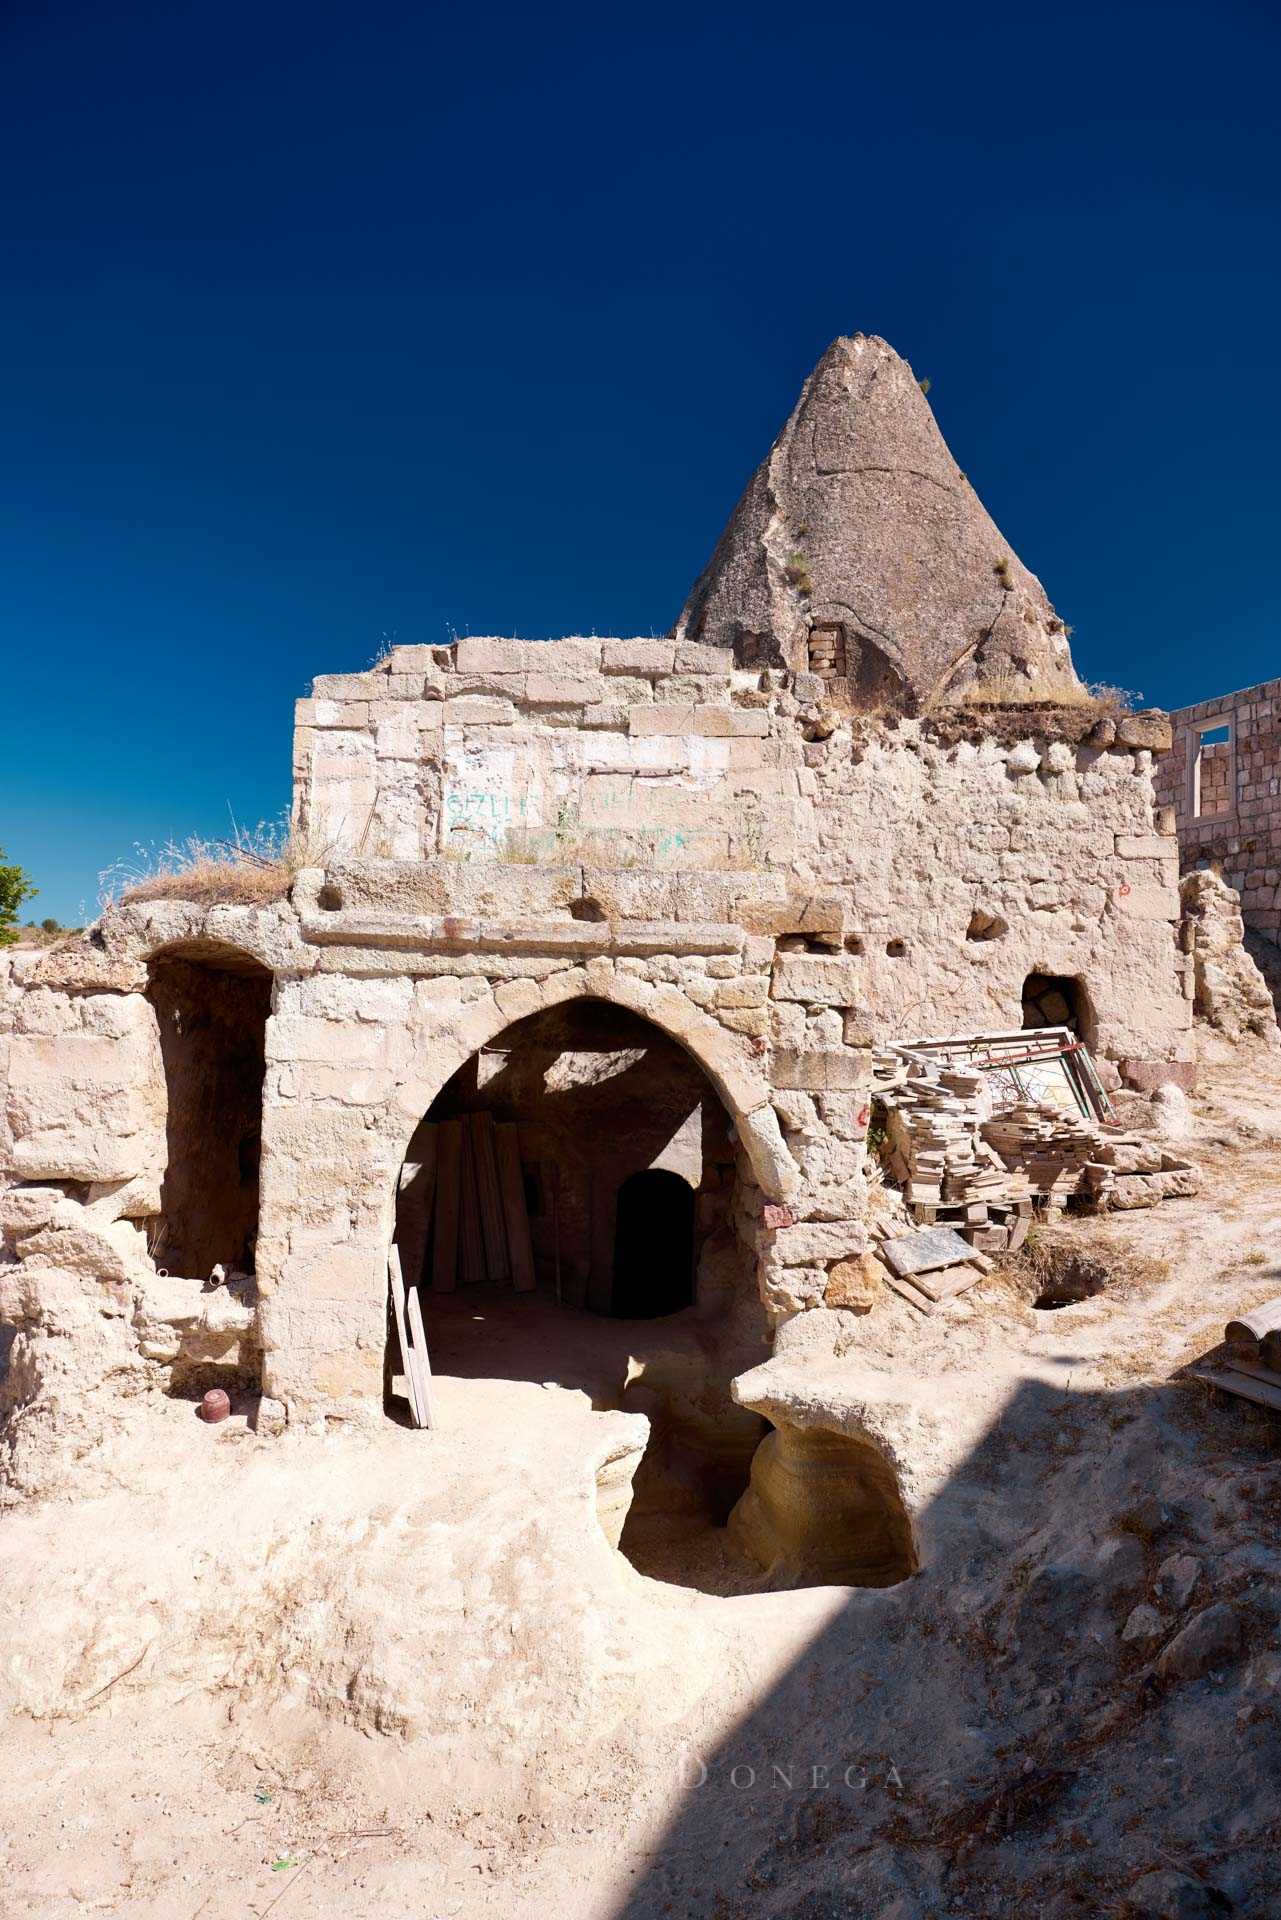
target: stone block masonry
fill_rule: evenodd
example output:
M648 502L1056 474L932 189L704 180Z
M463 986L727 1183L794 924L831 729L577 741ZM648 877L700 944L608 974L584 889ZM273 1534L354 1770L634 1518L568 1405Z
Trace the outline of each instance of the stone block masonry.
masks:
M1158 763L1156 785L1158 803L1173 810L1183 870L1211 867L1239 894L1245 927L1277 943L1281 936L1281 679L1213 698L1173 712L1173 750Z

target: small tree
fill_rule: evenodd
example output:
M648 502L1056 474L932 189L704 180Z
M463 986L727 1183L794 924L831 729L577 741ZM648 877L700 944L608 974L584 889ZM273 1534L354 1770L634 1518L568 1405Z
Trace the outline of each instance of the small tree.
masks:
M12 945L18 937L17 916L19 907L26 901L34 897L38 890L30 883L26 874L19 865L6 865L4 851L0 848L0 946Z

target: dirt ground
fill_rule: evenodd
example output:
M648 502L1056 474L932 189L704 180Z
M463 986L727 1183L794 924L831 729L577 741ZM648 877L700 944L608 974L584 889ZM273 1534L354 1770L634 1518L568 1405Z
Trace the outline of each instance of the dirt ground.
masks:
M911 1389L922 1407L921 1572L895 1588L753 1591L706 1528L630 1564L600 1530L597 1489L636 1435L636 1414L616 1410L637 1331L610 1348L541 1340L542 1379L510 1323L436 1328L438 1431L318 1429L259 1439L241 1415L210 1429L179 1399L124 1404L112 1435L79 1462L63 1496L13 1510L1 1529L0 1904L12 1915L419 1917L766 1920L968 1920L987 1915L1270 1915L1280 1911L1281 1475L1278 1416L1217 1394L1184 1371L1216 1346L1226 1317L1281 1291L1281 1064L1270 1053L1221 1051L1205 1068L1186 1145L1204 1173L1200 1197L1054 1229L1107 1268L1104 1291L1073 1306L1034 1308L1027 1283L999 1273L928 1321L889 1293L859 1325L858 1366Z

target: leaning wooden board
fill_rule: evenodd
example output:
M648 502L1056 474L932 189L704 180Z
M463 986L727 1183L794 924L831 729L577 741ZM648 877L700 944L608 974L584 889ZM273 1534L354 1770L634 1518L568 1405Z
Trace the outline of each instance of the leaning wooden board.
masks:
M477 1181L475 1116L468 1115L461 1123L460 1195L459 1204L459 1252L461 1281L465 1285L481 1284L486 1278L486 1261Z
M508 1254L508 1239L501 1206L495 1148L495 1124L491 1112L481 1110L468 1118L474 1156L476 1187L487 1279L492 1283L503 1283L511 1278Z
M398 1250L393 1242L389 1252L388 1262L389 1278L408 1400L415 1425L421 1428L430 1424L429 1415L419 1391L419 1377L407 1324L406 1297Z
M411 1363L415 1372L416 1392L422 1416L420 1424L429 1430L436 1425L430 1385L431 1372L418 1292L413 1288L408 1295L408 1315L411 1338Z
M442 1123L439 1127L432 1274L432 1289L443 1292L456 1290L462 1137L461 1123L455 1120Z
M416 1134L412 1149L416 1157L405 1161L400 1177L397 1210L397 1241L402 1257L402 1274L410 1290L422 1283L427 1263L427 1250L436 1179L437 1131L434 1126L421 1126Z
M513 1284L516 1291L532 1290L537 1284L520 1157L517 1124L508 1122L496 1126L496 1147L499 1184L506 1226Z

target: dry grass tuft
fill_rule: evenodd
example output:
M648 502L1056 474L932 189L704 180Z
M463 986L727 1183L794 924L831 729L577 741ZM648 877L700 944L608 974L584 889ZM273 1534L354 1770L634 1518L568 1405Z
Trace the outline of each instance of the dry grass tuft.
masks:
M1128 690L1099 683L1094 684L1030 677L1004 666L982 680L966 686L960 693L958 704L965 706L1048 707L1088 708L1100 717L1115 717L1132 712L1143 696Z
M1169 1262L1127 1244L1074 1235L1070 1230L1049 1228L1037 1223L1019 1252L1004 1257L999 1264L1003 1276L1027 1304L1050 1308L1075 1304L1103 1293L1117 1299L1135 1298L1153 1290L1169 1277Z
M135 844L133 859L118 862L99 876L101 909L115 905L169 899L202 904L268 905L285 898L298 871L304 866L323 864L323 854L299 840L285 818L246 828L235 825L228 839L212 839L194 835L156 845Z
M197 858L184 868L158 872L125 887L117 897L120 904L175 898L207 905L221 904L264 905L285 898L294 874L283 862L258 866L227 859Z

